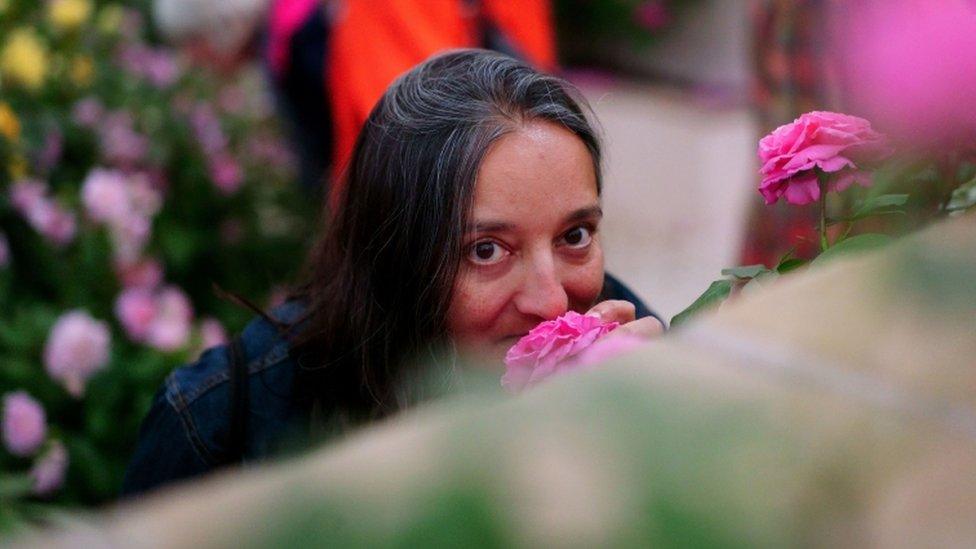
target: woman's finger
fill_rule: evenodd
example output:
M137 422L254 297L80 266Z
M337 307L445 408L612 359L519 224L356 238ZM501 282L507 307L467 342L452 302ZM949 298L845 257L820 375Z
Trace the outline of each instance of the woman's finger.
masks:
M597 304L588 311L587 314L599 316L605 322L617 322L621 324L625 324L634 321L636 317L636 309L633 303L622 300L608 300Z
M644 338L651 339L660 336L664 331L662 323L657 319L653 317L645 317L622 325L611 333L611 335L622 332Z

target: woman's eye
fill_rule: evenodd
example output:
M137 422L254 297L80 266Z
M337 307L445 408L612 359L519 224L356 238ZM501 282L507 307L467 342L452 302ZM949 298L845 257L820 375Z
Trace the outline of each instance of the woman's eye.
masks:
M563 239L568 246L572 248L583 248L589 245L592 239L592 233L590 229L584 226L580 226L572 229L563 235Z
M492 241L482 241L472 245L468 254L468 259L477 264L482 265L488 265L496 263L502 260L508 253L505 249L497 243Z

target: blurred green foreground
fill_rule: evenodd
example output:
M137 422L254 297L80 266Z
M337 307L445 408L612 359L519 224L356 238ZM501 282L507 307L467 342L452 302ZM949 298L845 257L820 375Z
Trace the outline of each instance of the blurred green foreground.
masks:
M842 259L788 276L600 370L568 375L516 398L469 395L427 406L301 458L270 467L221 475L82 519L60 531L25 541L30 545L59 546L259 547L354 546L789 546L976 547L976 218L970 216L945 222L869 256Z

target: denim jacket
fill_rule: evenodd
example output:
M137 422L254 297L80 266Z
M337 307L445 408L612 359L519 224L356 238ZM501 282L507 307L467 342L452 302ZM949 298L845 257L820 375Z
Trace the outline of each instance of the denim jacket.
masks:
M176 369L167 378L155 396L150 410L142 424L136 448L125 475L122 492L126 495L142 492L172 481L193 477L211 471L224 463L229 444L231 396L229 347L224 345L209 349L195 362ZM293 398L293 384L297 366L290 356L287 334L263 318L252 320L241 334L243 357L248 377L247 431L244 444L244 461L257 461L279 453L287 446L309 433L310 407ZM623 299L636 305L637 317L655 316L636 295L614 278L607 274L602 299ZM286 325L292 325L304 310L302 303L295 300L272 310L272 317Z

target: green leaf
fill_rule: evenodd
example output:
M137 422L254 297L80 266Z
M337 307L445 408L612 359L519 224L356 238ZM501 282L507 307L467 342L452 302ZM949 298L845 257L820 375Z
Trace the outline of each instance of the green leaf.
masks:
M789 272L799 268L807 264L807 260L802 259L798 258L791 258L781 262L780 263L775 270L780 274L785 274Z
M778 272L774 271L766 271L750 280L741 290L743 294L750 294L769 284L780 276Z
M896 213L901 213L900 206L903 206L908 202L909 194L885 194L866 199L849 219L852 221L875 215L882 215Z
M702 294L687 308L672 318L670 323L672 328L685 323L693 317L720 304L727 299L731 292L732 287L734 283L730 280L724 279L712 282L706 291Z
M758 265L742 266L723 269L721 272L722 275L731 276L741 279L751 279L763 273L768 271L765 265L757 264Z
M854 236L841 241L830 248L813 260L812 264L819 265L831 260L837 257L857 254L877 249L886 245L892 241L892 237L882 234L868 233Z
M33 479L27 472L20 474L8 474L0 475L0 499L16 499L28 495L33 487Z
M965 210L976 205L976 176L974 178L956 188L952 194L949 202L946 206L946 211L950 212L961 211Z

